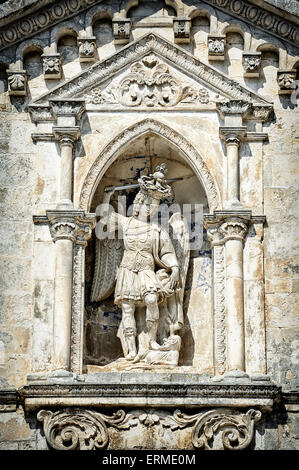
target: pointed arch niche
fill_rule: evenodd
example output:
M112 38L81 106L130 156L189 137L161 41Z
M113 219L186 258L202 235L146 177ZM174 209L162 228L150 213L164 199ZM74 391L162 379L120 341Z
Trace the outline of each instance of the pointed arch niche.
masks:
M115 138L100 154L89 171L82 188L80 200L80 208L93 213L102 201L105 186L122 186L136 183L140 175L151 173L159 163L166 162L168 169L167 178L183 178L172 184L176 202L181 205L186 204L202 204L204 214L213 211L219 204L218 192L213 179L200 155L183 136L158 121L147 119L126 130ZM201 249L191 251L189 269L186 284L184 303L185 325L181 333L182 339L179 368L201 373L213 373L213 317L212 284L212 249L204 231ZM123 355L120 341L116 335L121 318L121 312L114 303L114 294L101 302L91 302L90 298L95 258L95 232L86 247L85 266L85 301L84 324L84 371L88 365L107 366ZM127 196L128 206L132 203L138 189L129 189L119 194Z

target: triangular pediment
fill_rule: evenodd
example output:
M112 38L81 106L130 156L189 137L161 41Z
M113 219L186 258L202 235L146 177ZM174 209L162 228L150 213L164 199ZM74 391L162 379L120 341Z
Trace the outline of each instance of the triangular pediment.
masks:
M133 92L127 91L136 83L142 86L151 85L155 80L163 95L156 102L149 105L170 106L194 101L204 104L208 92L215 99L243 100L254 105L263 106L269 106L269 102L261 96L232 79L211 66L201 61L183 49L169 42L156 34L150 33L129 44L105 60L97 62L81 73L34 100L32 104L43 105L54 99L85 98L87 103L102 105L104 101L111 105L118 104L124 107L137 105L141 96L131 96ZM147 107L148 102L141 103Z

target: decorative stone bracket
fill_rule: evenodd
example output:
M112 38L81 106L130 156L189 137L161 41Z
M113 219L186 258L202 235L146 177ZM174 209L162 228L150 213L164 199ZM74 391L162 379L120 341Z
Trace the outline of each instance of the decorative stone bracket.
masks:
M93 37L83 38L78 38L77 41L79 49L79 61L82 62L94 62L96 57L96 39L93 35Z
M50 54L42 54L43 74L45 79L60 79L62 76L62 67L61 58L59 53L54 53Z
M191 19L189 18L182 17L178 17L173 20L174 40L175 43L189 43L190 41L190 35Z
M223 35L209 35L208 38L208 60L215 61L224 61L225 57L225 51L226 37Z
M261 52L249 53L245 53L244 51L243 56L243 61L244 77L250 78L259 77L261 64Z
M126 18L127 19L121 19L113 20L112 22L112 26L114 39L114 43L117 44L126 44L128 43L130 39L131 25L131 20Z
M8 80L8 89L9 95L25 96L27 93L27 75L26 71L22 70L18 71L9 71L7 72Z
M279 88L279 94L291 94L294 90L294 83L296 79L296 73L297 73L295 69L290 69L292 70L278 70L277 73L277 80Z

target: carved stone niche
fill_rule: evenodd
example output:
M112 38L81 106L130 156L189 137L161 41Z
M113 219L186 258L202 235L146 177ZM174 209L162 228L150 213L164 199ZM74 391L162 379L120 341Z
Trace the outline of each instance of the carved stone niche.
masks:
M257 77L259 77L260 72L261 60L261 52L256 52L258 53L243 53L243 61L244 77L252 78Z
M223 35L209 35L208 38L208 60L215 61L224 61L225 57L225 49L226 37Z
M54 53L52 54L44 54L40 57L42 57L43 65L43 70L44 78L47 79L60 79L62 75L62 67L60 55L59 53Z
M9 71L7 72L8 80L8 89L9 95L13 95L24 96L27 94L27 76L26 71L22 70L20 71Z
M131 20L129 19L119 19L117 20L113 20L112 22L112 26L114 39L114 43L117 44L126 44L128 43L130 39L131 25Z
M190 32L191 20L188 18L182 17L178 17L173 20L174 38L174 42L177 43L189 43L190 41Z
M94 37L90 37L88 38L78 38L77 40L79 51L79 61L82 62L93 62L95 61L96 51L96 38Z
M296 78L296 69L292 69L290 70L278 70L277 73L277 80L279 87L279 94L290 94L294 91L294 87Z

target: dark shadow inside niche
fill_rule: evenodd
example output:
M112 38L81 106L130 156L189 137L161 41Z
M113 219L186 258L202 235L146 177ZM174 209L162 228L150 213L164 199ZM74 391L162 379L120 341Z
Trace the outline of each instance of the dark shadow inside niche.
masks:
M8 67L5 64L1 63L0 64L0 95L8 90L8 86L7 71Z
M96 38L96 43L98 48L106 44L108 44L114 41L114 38L112 28L112 24L111 19L107 18L103 18L96 21L93 25L93 33Z
M23 63L24 68L27 72L28 81L29 80L33 79L43 74L42 58L41 57L42 51L35 50L29 52L24 56Z
M75 35L67 34L69 35L65 35L59 39L57 46L57 52L60 53L61 60L62 64L66 64L71 62L78 58L79 54L76 35Z
M140 0L138 7L132 7L128 12L127 16L132 19L137 21L146 18L150 16L165 17L176 17L176 12L172 7L165 5L165 1L161 0L155 0L157 1L149 0Z
M108 169L99 184L94 194L90 212L96 212L96 208L102 202L105 186L123 186L137 183L138 178L142 175L152 173L158 164L165 162L168 167L167 178L182 177L183 179L172 184L176 197L176 202L181 205L185 203L196 204L203 204L203 212L208 213L209 209L205 192L201 184L193 171L180 155L164 141L156 136L149 135L138 138ZM123 356L121 343L117 335L122 316L121 309L114 304L114 292L100 302L91 302L91 294L95 265L97 239L94 231L86 249L85 280L85 310L84 333L84 364L103 366L111 363ZM192 295L194 270L198 269L198 260L202 265L209 264L211 257L211 248L204 232L201 248L190 251L190 260L184 301L185 325L181 332L182 342L179 365L192 366L194 361L195 342L194 337L194 328L196 324L197 307L194 307L194 291ZM139 188L128 188L117 193L117 196L126 196L125 206L127 210L131 206ZM116 192L110 201L118 212ZM135 317L138 323L140 312L137 308ZM193 303L190 314L188 310L190 302L190 297Z

